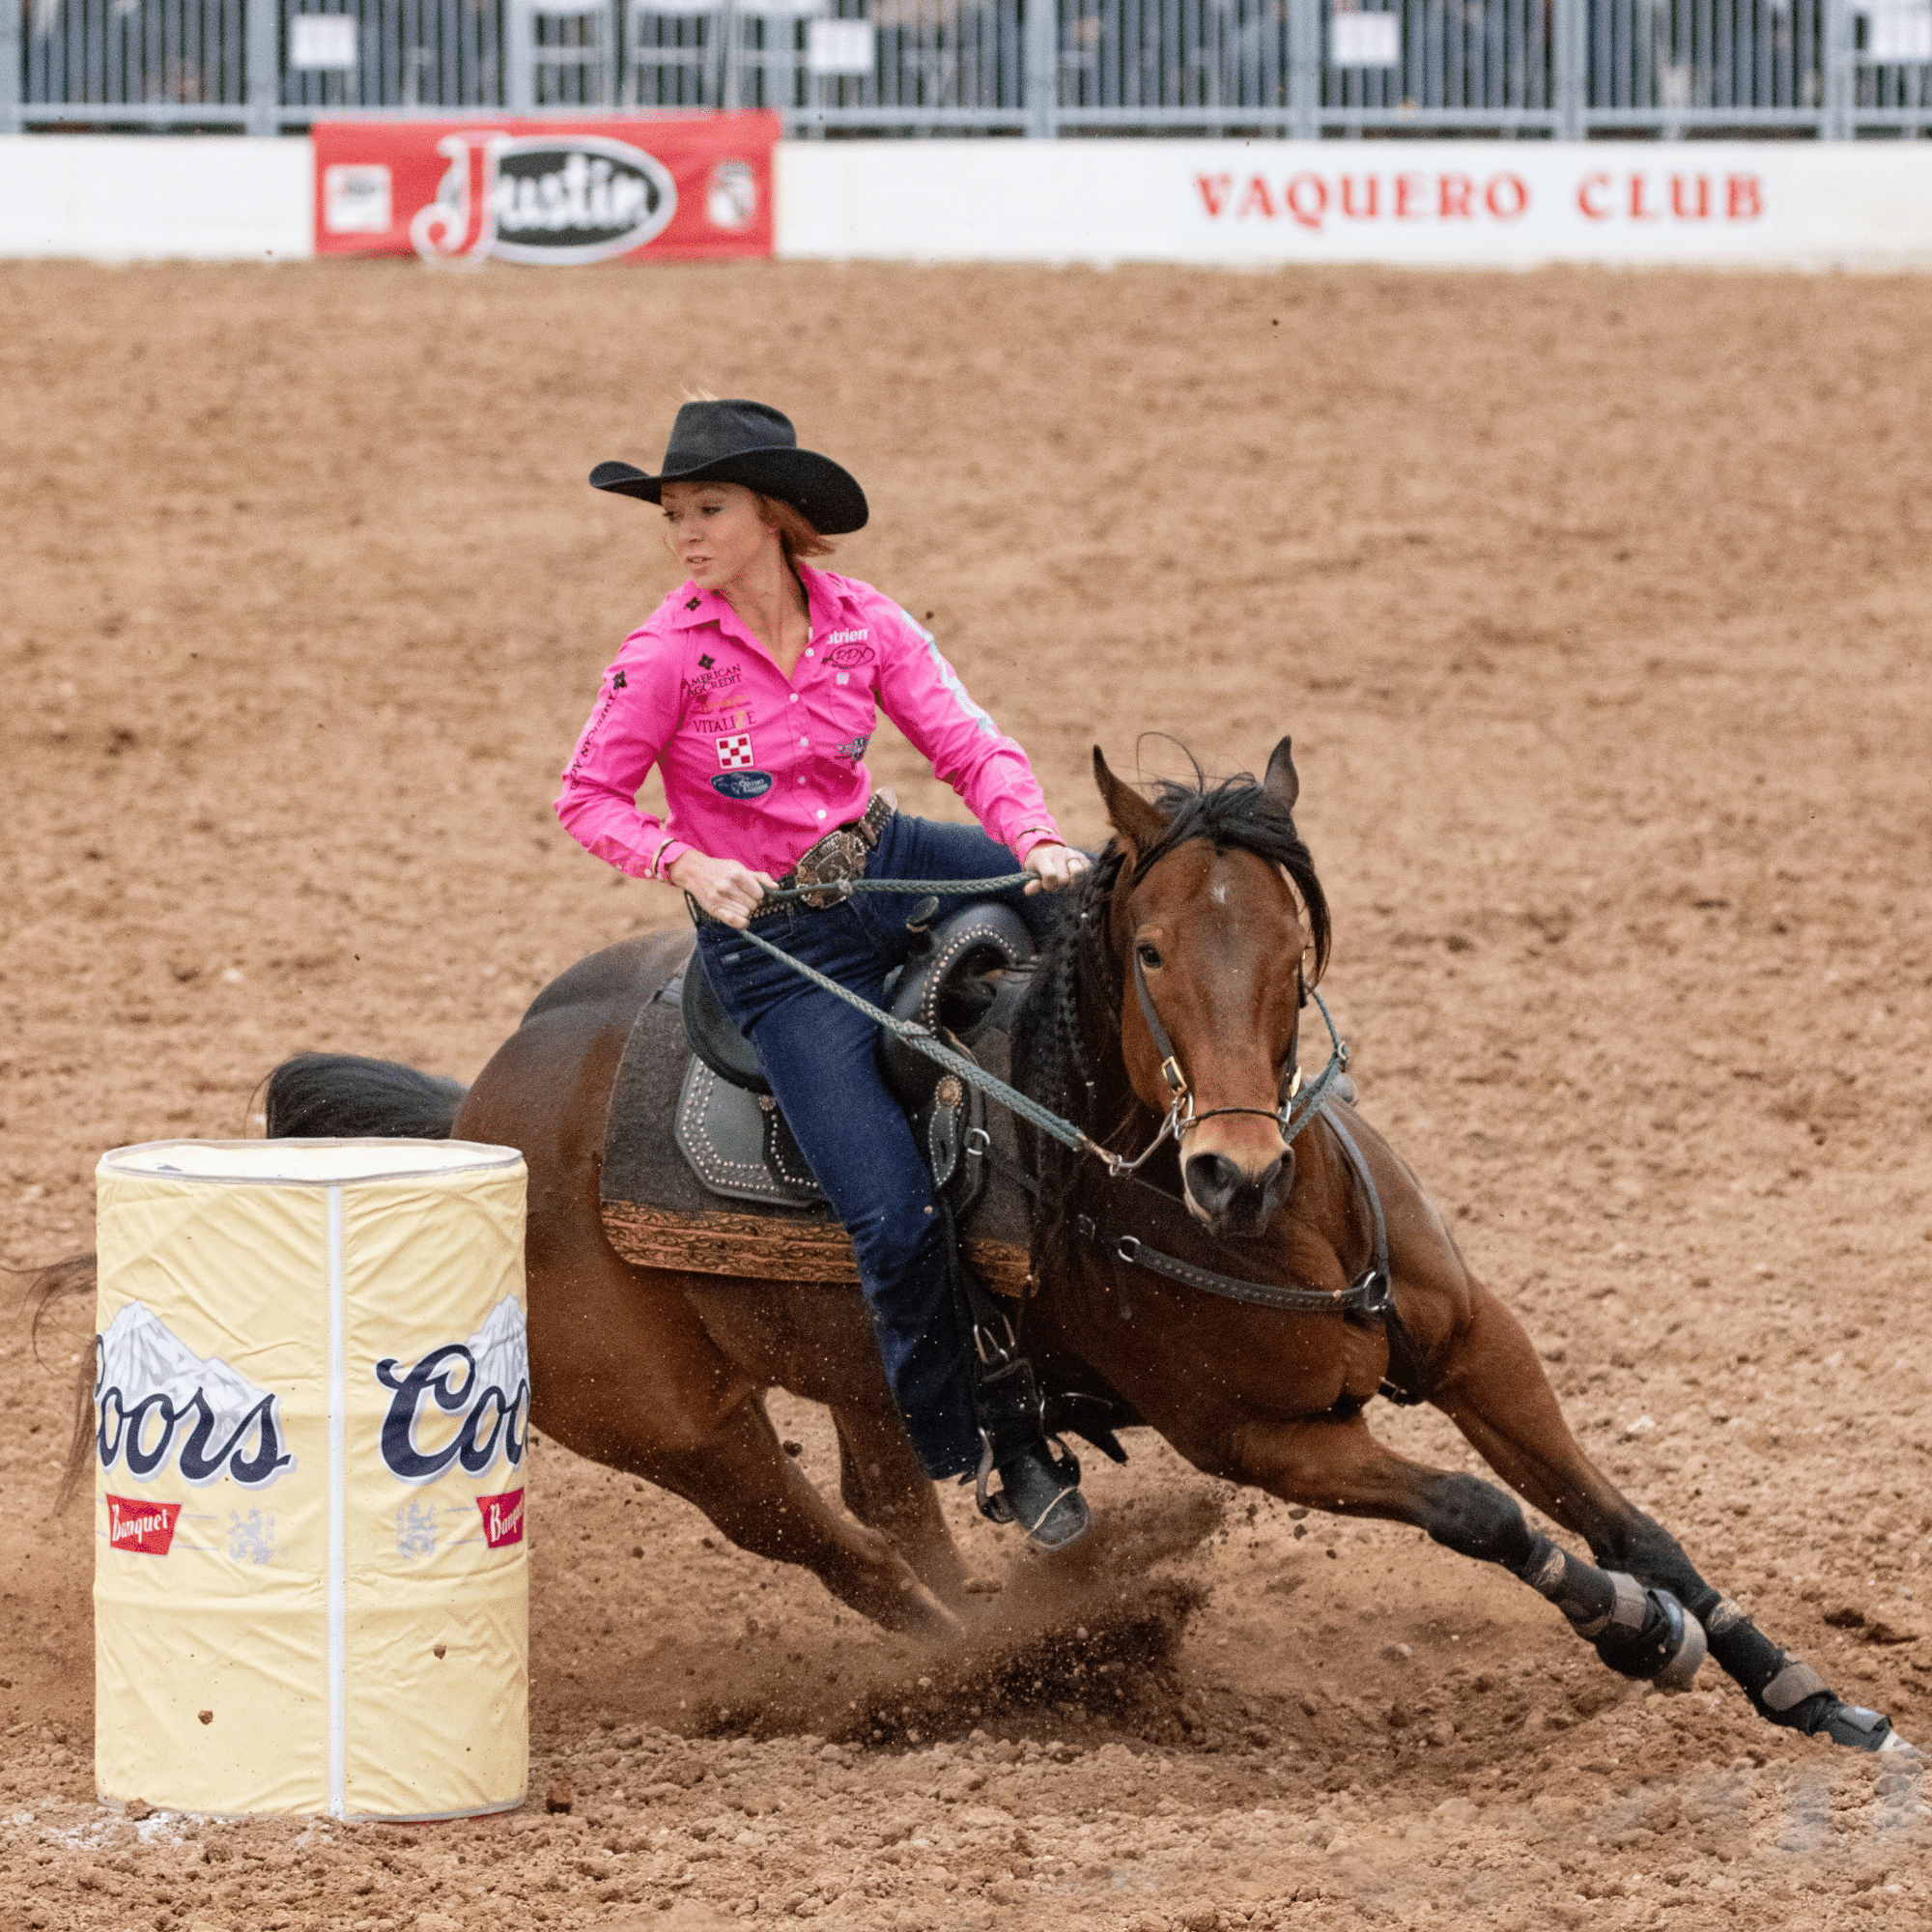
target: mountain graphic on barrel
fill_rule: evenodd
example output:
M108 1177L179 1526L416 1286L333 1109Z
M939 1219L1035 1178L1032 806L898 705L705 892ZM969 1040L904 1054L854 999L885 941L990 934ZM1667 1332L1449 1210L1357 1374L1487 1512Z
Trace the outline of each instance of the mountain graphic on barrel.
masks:
M262 1487L295 1467L295 1457L282 1447L285 1437L277 1394L261 1389L217 1356L200 1357L145 1304L131 1300L117 1312L105 1332L97 1337L96 1406L98 1450L103 1469L122 1463L136 1481L149 1482L173 1463L186 1482L199 1487L226 1474L244 1487Z

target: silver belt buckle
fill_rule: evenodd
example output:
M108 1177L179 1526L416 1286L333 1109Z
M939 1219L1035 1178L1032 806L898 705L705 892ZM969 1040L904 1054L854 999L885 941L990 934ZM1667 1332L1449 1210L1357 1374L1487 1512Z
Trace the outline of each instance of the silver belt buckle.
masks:
M795 874L802 903L814 909L827 909L841 902L849 895L837 889L864 876L867 845L858 832L842 828L823 837L799 860ZM825 888L829 890L804 890L808 888Z

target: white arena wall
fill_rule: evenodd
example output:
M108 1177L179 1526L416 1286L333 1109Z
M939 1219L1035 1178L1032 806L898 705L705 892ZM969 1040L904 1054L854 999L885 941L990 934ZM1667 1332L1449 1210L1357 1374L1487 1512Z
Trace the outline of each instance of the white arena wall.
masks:
M1528 267L1543 263L1882 268L1932 267L1932 143L1392 141L1068 140L1051 141L786 142L778 156L779 253L796 258L1203 263L1268 267L1299 262L1456 267Z
M1306 262L1437 267L1526 267L1546 263L1880 269L1932 268L1932 143L1345 141L1003 140L784 141L776 156L777 254L796 259L1189 263L1261 268ZM0 256L287 261L312 254L312 154L306 138L19 135L0 138Z
M74 257L106 260L160 259L279 260L305 258L313 253L313 165L307 137L153 136L25 134L0 137L0 256Z

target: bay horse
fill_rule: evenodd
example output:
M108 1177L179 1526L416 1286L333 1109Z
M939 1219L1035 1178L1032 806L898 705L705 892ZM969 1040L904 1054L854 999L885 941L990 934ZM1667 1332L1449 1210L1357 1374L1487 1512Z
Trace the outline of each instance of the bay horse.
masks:
M1262 778L1164 786L1152 803L1116 778L1096 746L1094 770L1115 835L1094 870L1065 894L1012 1039L1014 1084L1080 1127L1110 1160L1028 1134L1034 1177L1034 1286L1020 1323L1043 1388L1086 1397L1107 1426L1151 1425L1202 1471L1308 1508L1410 1524L1456 1552L1500 1566L1550 1600L1613 1670L1670 1686L1687 1683L1707 1650L1769 1722L1868 1750L1907 1749L1883 1715L1846 1703L1699 1575L1677 1541L1620 1493L1577 1444L1526 1331L1471 1270L1417 1177L1351 1105L1333 1094L1295 1117L1301 1022L1330 944L1327 902L1293 815L1299 784L1285 737ZM599 1163L609 1094L633 1018L686 957L690 938L668 933L621 943L582 961L543 990L470 1088L355 1056L300 1056L270 1076L270 1133L444 1135L521 1148L529 1167L527 1256L535 1425L573 1451L673 1490L745 1549L811 1569L835 1596L880 1624L944 1640L956 1634L963 1568L892 1406L861 1295L850 1289L637 1268L617 1257L599 1219ZM1509 1486L1590 1548L1592 1563L1532 1530L1516 1499L1477 1476L1427 1467L1380 1445L1366 1417L1377 1395L1433 1403ZM840 1444L842 1513L782 1453L762 1400L773 1385L830 1406Z

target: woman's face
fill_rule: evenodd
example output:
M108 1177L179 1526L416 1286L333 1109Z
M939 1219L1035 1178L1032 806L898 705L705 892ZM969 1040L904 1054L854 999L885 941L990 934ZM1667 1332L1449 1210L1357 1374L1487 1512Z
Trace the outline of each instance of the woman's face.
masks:
M719 591L738 581L769 551L781 553L779 533L760 519L753 491L732 483L670 483L662 487L667 547L691 579L703 589Z

